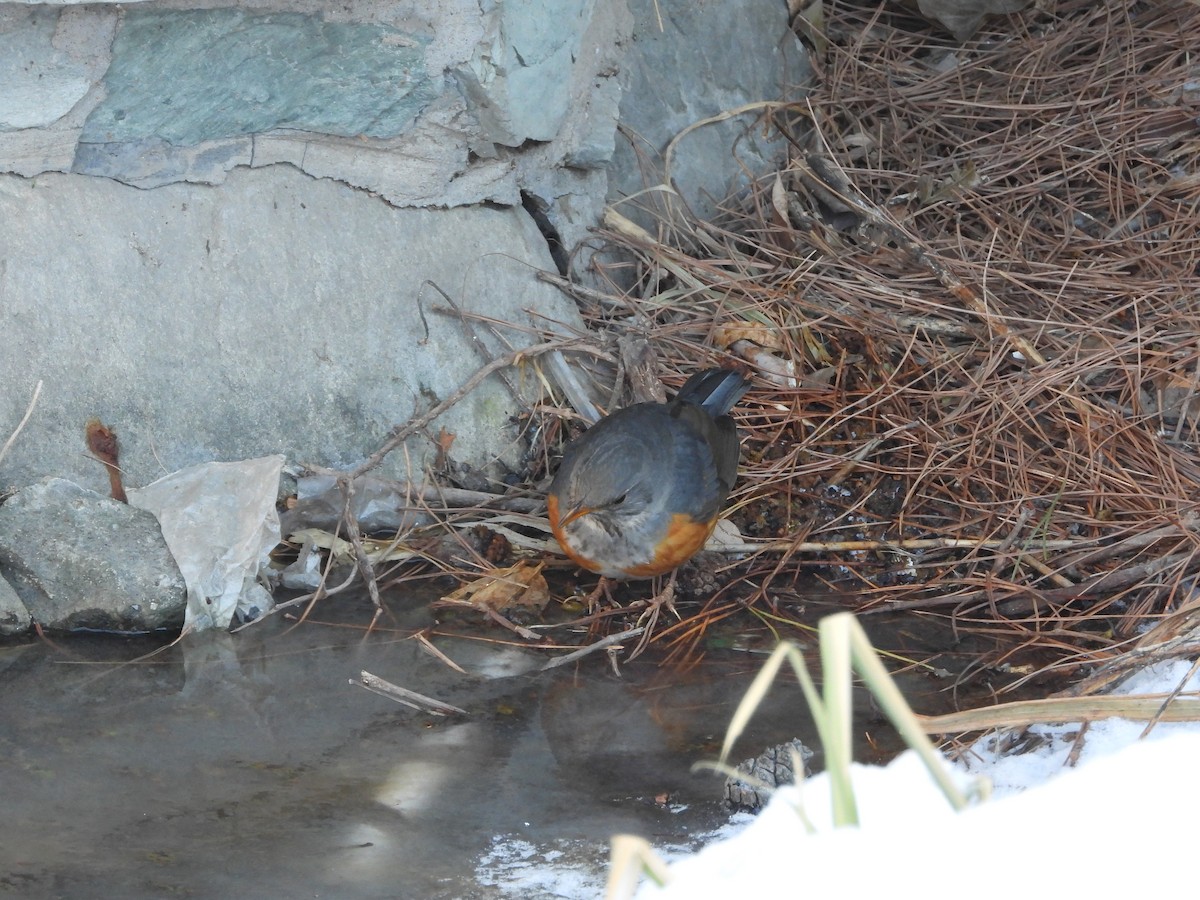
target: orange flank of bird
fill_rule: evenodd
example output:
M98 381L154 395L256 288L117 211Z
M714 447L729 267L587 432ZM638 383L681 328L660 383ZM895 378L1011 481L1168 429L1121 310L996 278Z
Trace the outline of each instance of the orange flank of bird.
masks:
M671 571L686 561L704 546L716 525L716 518L709 522L700 522L684 514L673 514L666 536L655 549L655 556L649 563L631 567L625 570L630 577L650 577Z

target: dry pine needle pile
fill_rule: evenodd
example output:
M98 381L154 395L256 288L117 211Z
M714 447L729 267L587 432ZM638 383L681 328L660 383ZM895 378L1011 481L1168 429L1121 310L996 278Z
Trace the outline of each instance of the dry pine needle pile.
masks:
M1187 3L1098 3L1076 0L989 21L973 39L959 43L890 4L825 3L822 37L813 53L815 85L804 101L772 108L768 123L788 140L791 161L708 224L661 211L657 237L615 223L607 239L638 262L638 288L592 310L595 325L641 322L667 368L681 372L718 358L713 346L744 358L762 385L740 410L747 436L734 516L744 535L773 545L737 570L754 603L778 603L822 580L862 611L898 607L954 616L963 627L1011 632L1072 659L1091 662L1185 634L1200 607L1194 580L1200 571L1200 395L1200 5ZM630 273L611 265L614 285Z

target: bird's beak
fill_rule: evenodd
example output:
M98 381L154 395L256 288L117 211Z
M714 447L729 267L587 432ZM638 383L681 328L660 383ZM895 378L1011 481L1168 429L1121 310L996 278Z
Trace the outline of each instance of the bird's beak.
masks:
M573 521L593 512L592 508L581 506L577 506L567 510L567 514L560 519L559 527L564 528Z
M548 502L548 509L552 523L559 529L565 528L570 523L590 513L594 509L579 504L568 507L560 513L556 498L552 496Z

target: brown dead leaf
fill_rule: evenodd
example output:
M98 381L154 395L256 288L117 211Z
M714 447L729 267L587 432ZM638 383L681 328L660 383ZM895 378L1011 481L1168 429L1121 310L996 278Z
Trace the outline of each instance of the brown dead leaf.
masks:
M123 485L119 465L119 446L116 434L98 419L94 418L85 423L85 438L88 449L98 460L104 464L109 474L111 495L113 499L123 503L128 503Z
M447 464L450 450L456 438L456 434L448 431L444 428L440 428L436 440L437 452L435 464L439 469L445 468Z
M786 357L786 348L777 331L760 322L743 320L728 323L717 328L714 335L716 345L736 355L755 367L764 378L783 387L794 388L797 384L795 363Z
M755 368L764 379L781 387L792 389L798 387L799 382L796 376L796 367L794 362L772 353L750 341L740 340L730 345L729 351L741 358Z
M1161 416L1174 420L1182 419L1194 421L1200 414L1200 385L1195 377L1189 374L1162 373L1154 380L1156 389L1155 395L1147 398L1147 405Z
M731 321L715 329L713 340L720 349L727 349L740 340L745 340L769 350L780 351L784 349L783 343L775 330L760 322L748 321Z
M544 564L532 565L525 560L511 567L491 570L476 580L466 584L435 602L433 606L467 606L482 611L491 610L502 613L515 609L540 611L548 603L550 596L547 583L541 572Z
M781 176L777 173L772 187L771 200L773 214L773 224L780 228L787 229L791 226L788 214L787 201L787 194Z
M492 530L482 523L477 523L465 532L471 539L471 543L478 554L488 563L493 566L497 566L504 562L509 561L512 555L512 545L505 535Z

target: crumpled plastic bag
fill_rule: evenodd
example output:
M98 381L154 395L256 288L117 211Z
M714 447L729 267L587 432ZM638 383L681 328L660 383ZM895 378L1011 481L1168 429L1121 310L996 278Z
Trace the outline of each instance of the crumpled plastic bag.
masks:
M185 630L227 629L238 611L248 620L269 612L274 602L257 577L269 564L269 553L280 543L280 528L276 505L281 471L286 457L274 455L255 459L232 462L211 462L189 467L166 476L143 488L128 490L129 503L155 515L187 586L188 600L185 616Z

